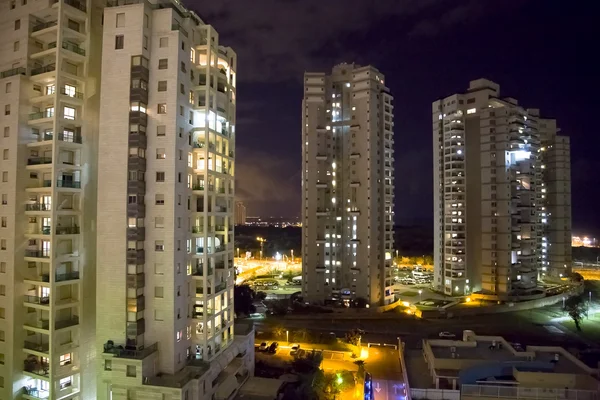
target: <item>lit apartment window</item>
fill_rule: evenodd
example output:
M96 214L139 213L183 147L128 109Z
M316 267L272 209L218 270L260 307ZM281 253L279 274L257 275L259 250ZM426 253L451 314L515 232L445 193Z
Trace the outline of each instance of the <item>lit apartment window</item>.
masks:
M181 331L177 331L176 335L176 339L178 343L179 342L181 341L183 336L183 332Z
M45 94L48 95L53 95L55 92L55 85L47 85L45 89Z
M147 107L145 103L137 102L131 102L131 111L138 111L144 113L146 113L146 107Z
M75 110L74 108L65 106L63 110L63 115L65 119L74 120L75 118Z
M166 103L159 103L157 107L157 113L160 114L166 114L167 110L167 106Z
M156 159L166 159L166 152L164 148L157 148L156 151Z
M63 89L63 94L64 94L70 97L75 97L76 93L76 87L71 85L66 84Z
M59 364L62 366L71 364L71 353L67 353L62 355L59 357Z

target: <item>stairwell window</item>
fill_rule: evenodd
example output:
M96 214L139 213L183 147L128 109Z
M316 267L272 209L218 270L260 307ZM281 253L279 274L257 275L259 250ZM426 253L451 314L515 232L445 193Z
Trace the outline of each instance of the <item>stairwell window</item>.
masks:
M115 36L115 49L123 49L124 47L124 35L119 35Z

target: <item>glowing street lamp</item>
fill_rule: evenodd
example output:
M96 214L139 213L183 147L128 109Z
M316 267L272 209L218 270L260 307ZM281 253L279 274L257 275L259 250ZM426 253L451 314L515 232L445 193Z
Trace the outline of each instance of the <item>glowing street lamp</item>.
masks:
M237 257L239 260L240 256L240 249L238 246L237 251Z
M419 300L421 303L422 299L422 292L423 292L420 288L418 291L419 296Z
M265 239L261 237L257 237L256 239L259 243L260 241L260 249L261 247L260 254L260 260L262 260L263 256L264 243L266 242L266 239Z
M286 330L286 342L289 343L289 332L290 331Z

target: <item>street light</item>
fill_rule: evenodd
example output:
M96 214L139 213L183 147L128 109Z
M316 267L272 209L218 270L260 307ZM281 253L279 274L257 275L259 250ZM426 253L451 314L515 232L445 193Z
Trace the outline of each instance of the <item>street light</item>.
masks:
M264 244L266 241L267 240L261 237L257 237L256 240L260 242L260 249L261 247L260 254L260 260L262 260L263 254Z
M291 261L293 265L294 262L294 251L292 248L291 253Z
M566 299L563 295L562 299L563 305L563 311L565 308L565 301Z
M286 330L286 340L289 345L289 332L290 331Z
M238 246L237 251L237 257L239 260L240 256L240 249Z
M420 289L418 290L419 298L420 303L422 300L422 295L421 297L422 293L422 290Z

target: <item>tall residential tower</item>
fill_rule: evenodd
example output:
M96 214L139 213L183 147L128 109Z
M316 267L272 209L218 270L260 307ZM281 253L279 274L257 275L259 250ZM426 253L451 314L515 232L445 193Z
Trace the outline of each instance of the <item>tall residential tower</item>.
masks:
M334 67L331 73L306 73L304 79L304 93L302 109L302 168L303 178L302 227L303 294L306 301L322 303L331 300L348 301L362 297L371 305L383 305L393 301L391 268L393 241L394 199L393 98L384 83L384 76L372 66L363 67L352 64L342 64Z
M568 137L559 136L556 121L542 118L537 109L525 109L513 98L501 98L499 85L484 78L471 82L467 92L450 96L434 102L432 106L434 170L434 259L435 269L434 286L445 294L457 296L478 292L503 299L514 299L519 296L542 294L537 282L543 279L558 279L570 273L571 261L570 154Z
M104 13L103 49L100 124L98 195L97 327L98 365L98 399L158 398L181 399L230 398L253 368L252 341L251 332L234 332L233 285L234 178L236 81L236 55L231 48L220 46L217 32L177 1L128 1L108 5Z
M18 1L0 2L0 108L0 145L2 156L0 160L0 398L54 399L95 398L94 344L95 318L95 227L96 189L94 184L97 168L95 147L98 139L99 68L101 16L94 1L76 0Z

